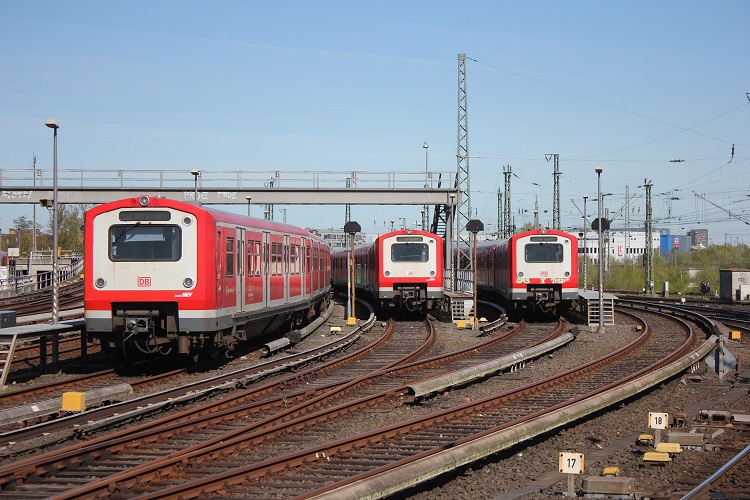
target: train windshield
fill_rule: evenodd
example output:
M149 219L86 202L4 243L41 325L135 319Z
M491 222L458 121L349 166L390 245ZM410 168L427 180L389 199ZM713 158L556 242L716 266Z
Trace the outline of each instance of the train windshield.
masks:
M528 263L559 263L563 262L563 246L560 244L527 244L525 247L525 261Z
M110 228L109 235L109 251L110 259L114 261L178 261L181 256L181 231L179 227L174 225L143 225L137 223L133 225L115 225Z
M410 243L404 244L395 244L391 245L391 262L428 262L429 258L429 249L428 245L423 243L420 244Z

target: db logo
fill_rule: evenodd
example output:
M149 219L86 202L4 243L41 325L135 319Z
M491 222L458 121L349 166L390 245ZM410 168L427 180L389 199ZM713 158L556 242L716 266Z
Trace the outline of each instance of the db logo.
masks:
M151 278L149 277L138 277L138 287L150 287L151 285Z

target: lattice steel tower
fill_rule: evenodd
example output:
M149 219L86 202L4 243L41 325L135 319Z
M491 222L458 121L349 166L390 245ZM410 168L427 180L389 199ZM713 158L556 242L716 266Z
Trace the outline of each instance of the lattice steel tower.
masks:
M458 116L457 139L457 174L456 185L458 193L458 213L456 229L456 233L459 244L459 262L456 272L473 270L473 253L469 250L471 246L471 241L465 228L471 217L469 159L468 122L466 67L466 54L458 54Z
M503 218L504 222L503 233L502 238L508 238L513 235L513 221L511 213L511 199L510 195L511 191L511 165L506 165L503 170L504 176L505 198L505 205Z
M653 228L652 223L651 184L649 180L644 180L644 186L646 189L646 210L645 233L644 266L644 273L645 277L644 284L645 293L653 295L654 289L653 258L652 235Z
M553 214L553 229L557 230L561 230L560 200L559 178L560 174L559 169L559 154L549 154L545 156L547 161L554 157L554 175Z

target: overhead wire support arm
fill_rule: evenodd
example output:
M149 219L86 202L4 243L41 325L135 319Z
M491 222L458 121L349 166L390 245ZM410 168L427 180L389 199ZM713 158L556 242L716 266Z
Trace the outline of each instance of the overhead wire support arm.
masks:
M705 197L701 195L694 191L692 192L698 197L726 213L730 216L742 222L747 225L750 225L750 221L749 221L730 211L709 200Z

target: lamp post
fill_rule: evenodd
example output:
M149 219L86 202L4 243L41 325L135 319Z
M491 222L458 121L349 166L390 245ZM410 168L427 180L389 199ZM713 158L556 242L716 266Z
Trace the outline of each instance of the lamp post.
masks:
M422 230L426 231L429 223L429 206L425 204L423 207L422 218ZM427 190L428 186L427 182L428 176L428 152L429 148L428 144L424 141L423 147L425 154L425 175L426 173L425 182L425 187Z
M246 196L247 204L247 214L249 218L250 216L250 209L252 196Z
M390 220L390 228L392 232L394 228L394 224L395 220Z
M584 204L583 219L584 217L583 232L583 237L584 241L583 248L584 249L583 256L583 285L584 293L587 288L587 223L587 203L588 195L583 195Z
M472 329L477 330L477 310L478 306L477 295L476 273L477 261L476 257L477 241L477 233L484 230L484 227L482 221L477 219L473 219L468 221L465 229L473 234L473 252L472 257L473 267L472 272L473 294L473 314Z
M53 262L53 299L52 324L58 324L59 312L59 287L58 264L58 213L57 158L57 131L59 126L55 120L48 120L44 123L47 127L53 129L53 203L52 207L53 211L53 250L52 254Z
M198 178L201 174L201 171L194 169L190 171L192 172L191 173L194 177L194 199L197 203L198 199Z
M349 221L345 224L344 229L345 233L349 234L351 243L350 256L349 263L350 261L350 272L348 280L350 283L350 291L351 300L349 308L349 314L347 322L350 325L356 325L355 292L356 287L355 278L355 261L354 254L355 234L361 231L361 226L355 221Z
M598 222L597 226L598 232L598 239L599 269L598 284L599 320L598 333L605 333L603 314L603 233L604 227L602 216L601 176L602 171L602 167L598 166L595 169L597 174L598 186Z
M36 219L36 203L33 206L33 219L32 226L33 224L32 239L32 250L29 254L33 257L37 250L37 241L36 226L37 228ZM32 163L33 171L33 181L34 189L36 186L36 157L34 154Z

